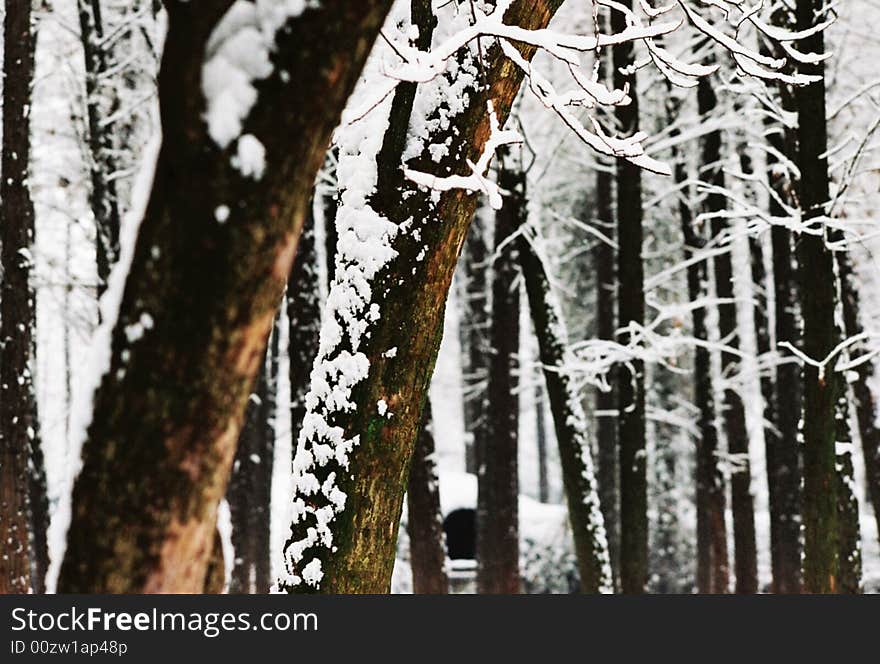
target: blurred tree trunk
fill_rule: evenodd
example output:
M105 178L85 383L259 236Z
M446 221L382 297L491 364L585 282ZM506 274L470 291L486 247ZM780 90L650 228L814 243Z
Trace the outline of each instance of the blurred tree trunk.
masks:
M477 547L477 586L479 594L515 594L520 592L518 506L518 371L520 296L518 285L518 266L517 243L511 239L525 219L525 174L514 162L512 155L505 151L499 166L499 186L509 194L495 217L495 249L491 281L492 295L489 337L490 352L482 440L484 445L478 470Z
M873 360L866 360L853 369L855 380L851 383L858 427L864 459L868 496L871 502L880 533L880 429L877 425L877 403L871 387L875 372ZM841 287L843 316L846 337L854 337L864 332L860 317L859 293L855 280L851 258L846 252L838 252L836 256ZM855 360L869 351L864 343L860 343L850 348L850 352Z
M33 266L34 212L28 181L30 158L30 114L34 69L35 34L32 25L30 1L6 0L4 25L2 162L0 185L0 271L3 277L0 287L0 539L4 551L0 558L0 594L42 592L48 560L46 529L48 525L48 507L34 388L34 336L36 320L35 295L30 279Z
M846 594L860 594L862 589L862 572L861 539L858 501L856 497L852 445L852 438L850 433L848 396L845 390L838 401L836 411L837 440L836 447L837 505L839 528L838 536L839 540L838 555L840 571L838 592Z
M718 247L728 246L728 251L713 257L720 340L729 350L721 350L722 378L725 382L723 407L721 411L728 444L728 454L738 459L731 473L731 497L733 518L736 588L737 593L755 593L757 589L757 553L756 549L753 500L750 491L750 465L744 406L738 392L729 384L738 370L737 351L739 347L732 261L728 241L728 223L722 215L727 206L727 198L723 191L725 184L722 167L721 130L713 130L701 138L700 179L713 188L705 197L702 204L702 211L710 217L713 240ZM729 570L723 509L719 515L714 513L712 519L714 556L712 593L723 593L729 590ZM717 109L717 98L709 78L701 78L698 85L698 111L702 119L707 120ZM714 56L705 63L712 64Z
M101 0L76 0L85 67L86 114L88 133L88 152L90 180L89 202L94 218L96 233L96 255L99 296L105 291L110 272L119 255L120 209L115 177L117 170L113 132L115 124L104 121L117 109L107 107L107 91L100 83L108 77L108 56L104 43L105 35L102 15Z
M594 474L585 418L579 396L571 385L569 375L565 369L566 337L560 308L553 294L543 263L525 235L519 237L519 258L529 302L529 308L538 342L541 362L544 368L544 377L554 422L570 521L574 540L582 591L586 593L614 592L608 548L596 479Z
M266 594L273 582L271 576L270 555L271 489L276 431L274 423L277 411L277 390L280 320L276 320L270 343L263 361L256 385L247 407L227 492L232 528L231 536L234 555L230 581L230 594Z
M648 535L645 399L643 362L634 357L629 363L617 366L618 429L620 484L620 580L622 592L629 594L644 593L647 582L647 559ZM631 325L642 325L644 321L644 285L641 169L625 159L618 159L616 176L617 206L617 232L618 326L624 330L618 341L626 346L631 340ZM639 131L639 108L635 73L626 73L634 60L633 43L627 42L613 46L613 82L616 89L628 86L631 104L614 107L619 132L626 137ZM627 28L627 18L622 12L614 11L611 20L612 33L618 33ZM632 0L624 0L622 4L631 10Z
M331 135L391 4L390 0L326 0L289 19L275 37L272 72L258 84L258 97L243 122L242 131L265 147L265 170L258 181L237 170L235 142L222 149L207 132L202 82L208 39L232 3L228 0L167 0L168 28L158 82L163 139L145 215L140 226L112 338L110 365L94 397L93 418L83 450L83 467L75 485L67 549L58 584L61 592L200 592L204 587L218 503L224 495L246 406L289 273L309 199ZM150 476L151 482L130 482L132 477ZM132 342L132 331L143 333Z
M464 359L464 414L466 439L465 454L465 470L470 473L477 474L479 451L481 444L481 425L483 418L488 355L487 340L489 321L488 311L487 266L488 255L485 225L478 211L465 238L460 272L463 276L463 315L460 324L460 336Z
M223 594L226 586L225 569L225 561L221 536L219 530L215 530L214 540L212 546L212 550L208 565L206 569L206 576L204 594Z
M801 65L802 73L820 76L819 81L795 89L798 117L798 164L801 175L799 193L803 223L814 221L821 232L817 235L804 233L798 238L799 284L803 322L803 353L819 362L827 357L841 340L833 316L836 307L836 281L833 255L826 245L826 231L823 219L829 199L827 124L823 62ZM835 408L844 391L843 378L831 362L825 371L809 364L804 365L804 396L803 415L804 463L803 504L805 550L803 562L805 591L812 593L839 592L841 588L839 552L838 483L836 468L836 436ZM824 14L822 0L796 0L796 27L798 31L810 30ZM799 40L798 49L804 53L824 53L824 34L819 32Z
M433 432L433 422L430 401L427 401L423 413L423 423L416 442L410 467L407 492L408 515L407 528L410 544L410 557L412 569L414 594L446 594L450 591L445 568L446 556L440 498Z
M320 278L315 233L315 219L310 207L308 211L287 288L288 345L292 452L295 453L299 434L306 411L305 399L309 387L311 370L318 351L321 321L321 305Z
M546 431L544 394L539 383L535 388L534 392L535 406L535 414L536 444L538 480L538 500L543 503L548 503L550 499L549 490L547 437Z

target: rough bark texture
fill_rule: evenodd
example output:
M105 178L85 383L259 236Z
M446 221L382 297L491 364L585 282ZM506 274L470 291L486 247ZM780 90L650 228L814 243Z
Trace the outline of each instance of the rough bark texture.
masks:
M750 465L744 405L738 392L730 383L738 369L737 352L738 347L737 310L734 300L733 268L731 256L729 251L713 257L716 296L719 300L718 308L719 336L722 343L731 350L721 351L722 377L726 384L723 394L724 402L721 411L730 455L738 459L731 477L731 503L733 518L736 588L737 593L755 593L757 589L757 551L755 537L754 508L750 488ZM723 192L725 183L721 160L722 135L719 129L705 135L701 141L701 180L713 187L702 202L703 212L708 215L717 215L727 209L727 199ZM701 78L698 85L698 110L701 117L707 119L717 109L717 99L711 82L706 78ZM718 593L728 591L726 546L724 551L716 548L715 582L712 591ZM713 241L720 247L727 243L728 221L721 216L711 216Z
M206 41L232 0L211 0L197 3L167 0L169 25L158 83L163 139L146 214L141 224L113 336L111 364L94 397L94 416L83 451L84 465L74 489L72 521L58 588L65 592L198 592L203 590L218 502L224 494L246 405L287 279L309 198L331 134L390 5L390 0L326 0L289 21L277 36L272 75L256 84L259 96L244 124L243 133L253 134L266 148L266 173L258 182L241 174L230 161L236 146L221 150L207 134L201 80ZM129 343L125 329L142 321L151 323L142 339ZM218 224L214 211L223 204L230 209L224 224Z
M871 387L875 371L873 361L869 360L854 368L855 378L851 383L855 410L865 467L865 479L868 491L868 497L871 502L880 534L880 429L877 425L877 403ZM859 292L855 280L851 258L847 253L839 252L837 256L838 271L841 284L843 319L846 337L855 337L864 331L860 318ZM854 360L869 351L864 344L858 344L849 348Z
M836 417L837 434L836 457L837 491L839 580L838 592L848 594L859 594L862 589L862 565L859 508L857 497L853 463L852 440L850 433L848 396L845 391L837 402Z
M840 588L838 498L835 446L836 441L835 408L844 388L842 376L833 370L833 362L824 373L808 363L804 368L804 394L803 417L804 463L803 499L804 537L803 579L804 591L812 593L838 592ZM824 221L818 219L821 235L801 234L798 240L799 282L803 323L803 352L809 357L822 362L840 341L833 314L836 306L836 291L833 253L826 247ZM820 75L820 81L796 89L798 120L798 164L801 174L799 190L802 218L805 222L825 216L829 196L829 180L827 154L827 125L825 95L824 64L802 65L802 72ZM797 30L807 30L815 24L824 4L821 0L797 0ZM824 35L820 33L799 40L798 49L805 53L824 53Z
M115 177L117 169L113 136L114 123L104 122L112 111L102 105L102 96L106 92L101 86L101 80L108 77L108 54L105 50L101 0L76 0L85 65L86 117L87 121L90 185L89 202L94 218L96 234L96 257L99 295L105 291L111 268L119 257L120 208Z
M276 431L274 425L277 409L277 387L279 344L279 329L277 321L272 338L260 371L255 389L248 403L226 495L230 510L232 531L231 537L234 556L230 581L230 594L266 594L272 584L270 557L271 489Z
M35 36L32 29L30 3L6 0L4 30L3 138L0 189L0 260L3 278L0 288L0 544L0 594L41 591L46 557L45 532L36 531L45 527L46 516L45 489L38 431L33 371L35 312L34 292L30 283L32 264L31 249L34 233L34 210L28 183L28 170L30 158L29 113L33 80Z
M287 301L290 396L291 430L294 452L306 410L305 398L308 391L311 369L318 350L321 320L320 277L315 240L315 220L313 214L308 213L300 239L296 257L289 279L286 297ZM326 224L333 225L334 219L325 217Z
M477 589L480 594L515 594L520 591L518 507L519 488L518 479L518 371L520 296L518 285L518 268L517 243L510 240L525 220L525 174L512 163L514 159L506 152L500 163L499 184L509 195L495 217L495 247L492 274L492 297L489 336L490 351L482 439L485 447L481 450L478 471L477 535Z
M552 293L550 283L541 260L526 237L520 235L519 244L520 260L529 303L529 307L539 346L540 359L544 369L544 377L554 422L570 521L574 538L582 591L588 593L613 592L613 585L608 547L586 428L586 420L577 394L570 383L570 378L564 369L566 336L560 309Z
M644 368L642 360L634 359L627 365L618 366L617 388L619 409L618 426L620 480L620 582L623 593L644 593L647 582L648 519L647 514L647 484ZM624 330L619 340L624 346L631 339L627 330L630 324L642 325L644 321L644 271L642 257L643 230L642 225L642 189L640 168L626 160L618 159L616 179L617 189L618 287L618 326ZM629 85L630 104L614 108L621 135L631 135L639 131L639 112L635 73L627 74L624 70L633 63L633 43L628 42L613 46L614 87L620 90ZM612 15L612 32L619 33L627 27L625 14L615 11ZM632 8L632 0L624 0L623 5Z
M225 561L221 536L219 530L215 530L214 540L212 546L212 551L206 571L205 587L204 594L224 594L226 583Z
M445 569L446 555L437 471L433 433L433 423L430 402L426 402L423 414L423 422L413 452L407 488L407 531L410 543L410 559L412 571L414 594L448 594L449 584Z
M322 548L314 558L321 561L324 576L319 591L327 593L380 593L389 591L400 515L409 462L442 333L444 310L453 272L479 196L456 189L436 196L404 179L399 162L379 162L379 182L372 203L374 209L395 224L413 220L408 232L396 236L393 246L398 255L376 275L371 286L382 316L370 326L370 337L363 340L359 349L369 357L369 376L353 388L351 400L360 407L334 418L333 424L342 428L346 437L359 436L359 444L349 457L349 470L336 482L347 497L344 511L334 520L334 553ZM448 126L430 137L429 144L451 141L452 152L437 163L427 149L408 163L411 168L441 175L470 173L466 160L477 161L491 130L486 101L492 101L500 122L505 122L524 75L496 46L484 50L485 87L469 93L466 105ZM530 29L545 27L562 0L517 0L508 9L504 22ZM301 540L311 522L294 524L291 541ZM377 417L376 402L384 400L393 417ZM535 49L520 44L520 52L531 59ZM329 462L321 473L335 472L338 467ZM397 349L393 357L387 357L387 349ZM398 129L405 136L407 124Z

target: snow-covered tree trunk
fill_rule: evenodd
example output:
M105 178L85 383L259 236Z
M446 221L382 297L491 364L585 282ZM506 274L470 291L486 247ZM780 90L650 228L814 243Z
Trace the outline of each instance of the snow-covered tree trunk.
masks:
M553 417L571 526L574 538L582 591L588 593L610 593L614 591L607 540L587 434L586 421L579 396L574 389L565 367L567 337L559 306L552 291L543 263L525 235L519 237L519 258L528 299L530 312L539 346L540 359L544 369L544 377Z
M33 266L31 247L34 237L34 211L28 180L30 160L30 109L34 70L35 35L32 25L30 1L6 0L4 21L3 98L3 132L0 192L0 270L3 276L0 288L0 541L3 553L0 557L0 593L41 592L48 559L45 529L49 523L34 390L34 333L36 313L33 287L30 280Z
M817 234L803 232L798 240L799 287L803 324L803 351L808 358L822 363L841 341L833 316L836 306L836 282L833 253L826 245L825 219L829 198L828 147L824 63L801 64L801 72L820 76L819 80L795 90L798 118L798 164L801 176L799 190L802 219L806 223L813 222ZM803 580L805 591L812 593L838 592L840 588L838 493L836 466L836 438L835 409L844 389L843 376L834 369L835 358L822 368L806 363L804 369L803 439L804 463L803 499L804 538ZM798 0L796 5L797 27L798 31L810 31L824 14L824 0ZM824 52L824 36L822 30L798 40L798 49L804 53L820 54Z
M617 366L618 427L620 487L620 582L623 593L644 593L647 582L648 517L647 512L647 478L644 368L642 360L634 358L627 363ZM622 332L619 341L626 345L631 339L630 326L644 324L644 284L641 169L630 161L618 158L616 177L617 207L616 214L618 250L617 255L618 311L617 322ZM628 137L639 131L639 111L635 71L627 69L634 63L634 50L631 41L613 46L613 82L616 89L628 87L631 104L614 106L619 133ZM611 21L612 33L622 32L628 25L624 12L613 11ZM632 0L623 0L622 5L631 10Z
M858 501L856 495L856 490L853 461L852 438L850 433L848 396L845 391L837 402L836 415L837 436L836 447L836 470L837 488L839 581L838 592L846 594L859 594L862 590L862 570L861 539Z
M483 444L479 456L476 548L477 556L477 589L480 594L515 594L520 593L518 501L519 494L518 471L518 428L519 416L518 381L520 337L520 298L517 247L514 236L525 219L525 174L510 153L505 151L499 165L499 186L508 193L503 206L495 215L494 248L491 276L491 312L488 338L491 351L489 355L486 397L480 438Z
M94 405L83 450L83 467L75 485L67 549L58 587L63 592L200 592L204 586L218 504L224 495L245 409L288 276L315 179L332 132L391 4L390 0L324 0L319 4L258 4L225 0L167 0L168 32L158 81L163 139L143 220L127 229L138 237L121 261L118 282L109 289L121 300Z
M405 142L409 117L398 85L383 146L378 162L367 158L362 146L373 135L370 129L341 161L354 171L372 162L377 170L375 187L344 190L337 226L340 230L337 270L316 369L320 382L311 395L306 429L300 437L295 472L297 487L294 522L286 550L289 576L281 584L290 589L328 592L388 592L407 471L442 333L445 304L458 256L477 204L478 195L458 189L437 193L406 180L400 168L402 150L393 150L394 141ZM443 108L445 119L426 134L419 134L406 165L414 170L443 176L471 174L466 159L476 164L492 131L486 102L491 102L499 123L504 124L523 78L523 72L494 45L484 48L481 78L472 77L475 67L472 59L456 69L472 81L452 94L464 104L454 112ZM515 0L507 10L503 22L529 29L545 27L562 0ZM451 149L436 162L433 146L450 145ZM528 60L536 48L520 44L516 48ZM363 219L355 237L351 223Z
M410 557L413 579L413 593L418 594L447 594L449 589L446 571L446 551L444 542L443 521L440 503L439 482L436 465L432 414L429 400L423 410L423 422L414 449L410 467L407 489L407 529L410 545Z

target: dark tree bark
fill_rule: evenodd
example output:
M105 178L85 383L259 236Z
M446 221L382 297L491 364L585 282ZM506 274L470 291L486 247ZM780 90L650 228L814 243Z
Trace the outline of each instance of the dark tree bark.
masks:
M835 445L836 441L835 408L844 391L843 377L833 369L833 361L825 372L808 364L804 366L804 401L803 412L804 468L803 497L804 539L803 579L805 592L813 593L839 592L840 586L838 496ZM826 246L825 223L819 218L820 235L802 233L798 240L799 284L803 322L803 352L809 357L820 361L827 357L841 340L833 316L836 306L836 283L833 254ZM829 198L829 179L827 154L827 122L825 97L824 64L802 65L802 72L820 76L820 80L795 90L798 116L798 164L801 175L799 193L803 221L807 222L824 216ZM798 31L807 30L814 25L823 11L824 3L820 0L798 0L796 10ZM798 49L805 53L824 53L824 35L820 32L799 40Z
M240 435L227 492L227 499L230 510L232 530L231 538L234 555L230 581L230 594L266 594L274 581L271 577L270 552L271 491L276 431L274 424L277 411L277 392L279 329L277 320L258 378L255 393L251 395L246 411L244 424Z
M466 438L465 457L465 470L470 473L477 474L482 421L484 408L488 353L486 337L489 323L488 308L489 301L486 276L488 255L484 225L478 212L464 242L460 272L465 277L462 292L464 298L460 337L464 355L464 414Z
M521 168L517 169L510 154L506 152L499 166L499 186L510 194L495 217L495 246L491 285L492 295L489 337L491 351L488 363L488 380L486 394L483 441L478 472L477 536L477 589L480 594L515 594L520 592L518 506L518 371L520 295L518 285L518 268L517 243L511 240L525 219L525 175Z
M836 409L836 420L837 434L836 455L838 534L839 583L838 592L846 594L859 594L862 588L862 573L861 540L858 501L856 497L851 436L849 422L849 406L845 390L838 401Z
M338 237L335 224L338 207L336 177L337 179L336 166L338 159L338 148L333 146L328 153L325 163L325 174L330 183L325 183L321 199L324 223L324 240L327 286L332 283L335 273L335 260Z
M595 408L599 415L596 419L596 434L599 495L607 536L612 568L615 579L619 579L619 553L620 543L619 520L619 477L617 431L617 419L610 415L617 409L615 390L596 390L595 394ZM615 252L613 245L599 239L593 251L596 280L596 338L613 341L616 333L615 304L616 289ZM596 170L596 198L595 221L602 233L612 240L615 236L615 221L613 204L614 164L608 160L602 160ZM607 49L600 53L598 77L601 82L609 82L611 65L611 52Z
M32 267L31 248L34 236L34 210L28 182L30 155L29 113L34 72L35 35L32 27L30 3L8 0L5 5L4 28L2 161L0 165L0 260L3 278L0 288L0 541L3 553L0 557L0 594L42 592L47 558L45 532L48 516L34 387L34 330L36 321L35 296L30 280Z
M311 371L318 350L321 320L320 277L315 240L315 220L311 210L307 215L297 251L297 255L288 281L287 300L290 396L291 436L294 452L306 411L305 397L308 391ZM332 225L333 219L327 221Z
M851 382L859 434L863 453L868 496L871 502L880 534L880 430L877 426L877 402L871 388L875 370L873 361L868 360L854 368L855 380ZM843 252L837 252L838 271L841 284L842 305L845 334L849 337L854 337L864 332L860 317L860 299L850 256ZM868 352L863 342L849 348L854 360Z
M620 483L620 582L623 593L644 593L647 583L647 559L648 537L645 399L643 361L634 359L628 364L617 367L618 427ZM625 345L630 341L629 326L644 324L644 286L641 169L628 161L618 158L616 175L617 207L618 326L624 331L618 340ZM629 85L630 104L615 107L615 115L621 135L631 135L639 131L639 111L635 73L627 74L624 70L633 63L633 43L627 42L613 46L613 77L615 89ZM614 11L611 20L612 32L617 33L627 28L626 16L621 12ZM624 0L623 5L631 9L632 0Z
M321 564L320 592L388 592L393 566L397 531L410 456L421 421L421 412L440 342L445 304L458 256L478 200L477 194L456 190L435 194L405 179L398 159L387 159L379 159L379 180L370 207L394 224L412 222L405 233L398 234L392 243L397 255L371 279L371 302L381 308L381 317L369 325L370 336L361 339L359 351L369 358L368 376L352 387L350 398L357 408L327 413L348 440L358 435L358 446L350 452L348 470L337 477L337 485L346 496L345 507L332 522L334 551L318 545L296 560L289 548L304 538L316 522L310 514L294 523L288 547L288 573L300 577L304 566ZM444 176L470 173L466 160L477 161L491 132L486 102L492 102L499 121L504 124L523 78L521 70L508 60L495 44L483 49L485 85L468 93L464 108L430 136L426 145L449 142L455 148L437 163L427 148L406 164L412 169ZM505 14L505 23L531 29L546 27L562 0L515 0ZM396 93L385 143L389 145L396 131L406 135L409 113L399 125L395 118ZM311 472L322 482L332 473L340 473L342 467L332 460ZM308 496L317 509L333 504L323 494ZM534 55L535 48L519 44L520 53L528 60ZM384 400L391 418L379 416L375 405ZM345 341L329 357L352 350ZM295 589L310 592L315 587L302 584Z
M100 82L108 76L108 54L103 43L105 36L101 0L77 0L81 42L83 47L85 70L86 110L88 133L87 137L90 180L89 202L94 217L96 233L96 256L99 296L105 291L110 272L119 255L120 209L115 176L117 169L113 133L114 125L104 122L114 109L104 107L101 97L107 93Z
M800 372L796 363L779 363L775 370L773 422L776 435L767 434L767 464L771 533L771 558L774 594L799 594L801 586L801 548L800 539L801 511L798 427L802 406L802 389ZM797 292L793 256L791 231L781 226L772 226L771 231L771 247L775 309L775 342L797 343L799 334L795 313L797 306ZM770 198L769 213L774 217L781 218L786 214L782 202L792 204L794 183L783 175L781 165L772 153L767 154L768 181L774 194ZM796 159L795 137L792 132L768 123L767 141L780 154ZM790 91L783 89L783 101L791 106Z
M544 406L544 394L539 383L534 389L535 409L536 446L538 473L538 498L540 502L545 503L549 502L549 486L548 465L547 438Z
M577 394L564 367L566 345L565 330L560 309L554 297L543 263L526 237L521 235L519 239L519 258L529 302L529 308L539 346L540 359L544 369L544 377L554 422L570 521L574 538L582 591L586 593L614 592L608 548L596 479L594 473L586 427L586 420Z
M413 593L418 594L446 594L450 591L445 568L446 554L444 541L443 520L440 504L439 483L436 464L431 408L428 400L423 411L423 423L415 445L411 462L407 490L407 503L408 515L407 528L410 544L410 557L413 579Z
M390 0L327 0L290 19L276 36L271 75L256 83L258 99L243 122L243 133L253 135L266 149L264 174L258 181L240 172L232 161L237 145L221 149L207 132L201 82L207 41L232 0L210 0L197 3L167 0L169 26L158 80L163 139L147 209L139 231L112 340L112 357L94 399L94 415L83 450L83 468L74 488L72 520L58 587L63 592L198 592L203 589L219 499L224 495L245 409L287 279L315 179L332 132L391 4ZM125 331L135 324L145 330L144 338L131 343ZM220 224L215 212L223 205L229 210Z
M750 466L744 405L737 391L729 385L724 389L724 401L722 413L729 454L739 459L731 477L731 495L734 537L736 593L757 593L757 553L755 537L754 508L750 488ZM737 354L738 345L737 312L734 296L732 259L728 251L714 257L713 262L716 294L719 299L718 310L719 330L722 343L731 350L721 351L721 366L724 380L729 382L738 369ZM726 219L718 215L726 209L727 203L723 190L725 184L721 160L721 131L715 130L705 135L701 141L701 180L713 188L704 198L702 205L703 212L711 216L713 241L720 246L726 242L728 227ZM701 78L698 85L698 110L701 118L707 118L717 109L717 98L709 78ZM715 549L716 562L713 592L722 593L728 590L727 552L719 547ZM712 540L721 544L720 532Z

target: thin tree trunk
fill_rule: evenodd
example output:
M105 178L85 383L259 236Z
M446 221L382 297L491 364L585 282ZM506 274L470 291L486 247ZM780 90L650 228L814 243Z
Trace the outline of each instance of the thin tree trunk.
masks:
M854 368L855 378L851 383L858 426L865 466L865 478L869 496L878 526L878 534L880 534L880 429L877 425L877 403L871 387L875 371L873 361L868 360ZM841 287L843 318L847 337L855 337L864 331L860 319L860 301L850 256L844 252L838 252L836 256ZM855 360L868 351L862 343L848 349Z
M613 342L616 332L615 307L616 290L615 251L612 243L615 236L615 221L613 204L614 164L609 160L602 160L596 170L596 200L595 219L601 230L612 242L607 242L600 239L593 250L596 280L596 338ZM613 389L605 390L597 389L595 393L596 427L599 497L604 518L613 576L619 580L619 551L620 547L619 514L619 475L617 429L617 418L611 415L616 409L616 395ZM606 48L599 56L597 77L602 83L609 83L611 64L611 54Z
M816 219L822 232L818 235L803 233L798 240L799 282L803 320L804 352L808 357L821 360L828 356L840 341L833 314L836 306L836 291L833 253L826 247L826 232L823 220L829 198L829 179L827 155L827 121L825 99L824 65L819 62L802 66L802 72L821 76L820 80L795 90L797 104L801 210L804 223ZM804 368L804 405L803 409L804 473L803 513L804 517L804 589L811 593L839 592L840 588L838 494L836 463L836 438L835 413L836 405L844 390L843 378L830 364L824 372L807 363ZM810 30L823 12L824 0L797 0L797 30ZM799 40L798 49L805 53L824 53L824 37L822 31Z
M489 340L492 351L489 356L483 439L485 448L481 450L481 461L478 469L477 550L477 586L479 594L515 594L520 592L518 506L518 370L520 298L518 284L517 243L511 239L525 220L525 174L514 166L512 156L506 152L499 166L499 186L510 194L495 217L495 248L492 275L492 295Z
M487 245L484 226L478 212L464 242L462 262L464 278L463 294L464 298L464 315L461 324L461 341L464 352L464 414L466 439L465 452L465 470L476 475L478 468L478 461L483 413L488 354L486 335L488 328L487 252Z
M691 334L698 343L694 350L694 402L699 413L697 426L696 467L696 583L697 592L704 594L727 591L726 573L727 561L726 527L724 522L725 502L723 479L717 460L718 434L715 423L715 408L710 353L705 344L708 340L706 307L693 307ZM707 244L696 227L691 207L686 164L679 155L678 149L674 147L672 153L676 186L680 188L678 209L682 230L685 260L690 262L686 270L689 300L696 303L707 295L708 285L707 260L694 260ZM681 101L673 96L671 86L666 86L670 96L667 107L667 118L671 125L678 119ZM672 135L679 135L677 128Z
M365 312L379 310L379 318L366 318L369 336L358 336L357 354L366 375L347 387L353 408L343 408L322 396L311 412L332 423L334 429L313 432L312 438L300 441L301 472L323 483L332 472L338 489L346 496L344 509L338 510L324 529L333 537L331 545L309 539L308 531L315 528L317 510L334 506L332 498L322 493L297 494L295 505L311 501L306 510L296 516L286 550L290 589L326 592L387 592L389 588L407 469L440 342L446 300L460 249L477 205L478 195L458 190L439 193L428 191L405 179L400 167L400 152L382 150L376 192L370 199L370 209L395 226L406 223L406 232L395 235L392 245L396 255L371 277ZM445 175L470 173L466 160L476 161L483 151L491 126L486 104L491 101L500 123L505 122L524 75L494 44L483 50L484 85L468 91L463 109L436 128L427 139L426 146L448 142L461 147L437 161L427 147L406 164L415 170ZM505 23L531 29L546 27L562 0L515 0L505 13ZM328 373L334 362L352 355L349 333L334 347L324 351L315 367L326 368L330 388L341 386L339 375ZM343 454L355 436L359 445L346 453L348 465L345 469L333 458L320 468L309 461L313 451L327 445ZM400 121L394 111L402 88L397 88L385 144L392 144L395 132L407 133L409 113ZM528 60L535 54L535 48L519 44L520 53ZM302 583L304 571L312 572L311 583ZM344 331L349 329L345 319L336 318ZM384 417L376 408L381 401ZM342 315L333 308L331 315Z
M273 582L270 573L271 486L274 456L278 353L279 328L277 322L259 375L255 392L250 398L234 461L227 494L232 526L232 543L234 555L230 581L230 594L266 594Z
M519 236L520 261L529 302L529 308L538 342L541 362L544 368L544 377L554 422L570 521L573 533L582 591L588 593L609 593L614 591L607 540L587 434L586 423L579 396L575 391L565 370L566 335L560 308L554 297L542 262L526 236Z
M647 583L648 533L645 400L643 362L634 357L626 366L622 364L617 368L618 426L620 482L620 580L622 591L627 594L644 593ZM624 346L631 341L629 326L644 324L644 285L641 169L628 161L618 158L616 178L617 190L618 286L618 326L624 330L619 339ZM615 114L621 135L633 135L639 130L639 111L635 73L625 71L633 62L633 43L627 42L613 46L613 70L614 88L621 89L629 85L630 104L615 107ZM621 12L614 11L611 20L613 34L627 28L626 16ZM623 6L632 8L632 0L624 0Z
M291 437L294 452L306 411L305 401L309 386L311 369L318 351L321 317L320 277L315 240L315 220L313 214L307 213L294 264L288 281L287 300L291 427ZM330 218L328 225L334 223Z
M418 594L446 594L450 592L445 568L446 554L444 541L443 520L440 504L439 482L436 464L431 407L429 400L424 409L422 426L416 442L410 467L407 492L408 517L407 528L410 544L410 556L413 579L413 593Z
M538 498L540 502L545 503L550 501L549 490L547 437L546 432L544 394L539 383L534 389L535 411L536 446L538 473Z
M775 370L774 415L773 423L778 435L768 438L767 469L771 530L771 561L773 573L773 592L780 594L799 594L801 587L801 545L800 541L801 513L800 471L798 425L802 408L802 388L800 372L796 364L788 362L778 364ZM797 292L793 259L791 231L781 226L772 226L771 231L771 246L775 308L775 334L777 346L780 342L797 343L799 334L795 314L797 306ZM781 201L792 203L794 183L782 175L779 163L771 152L767 154L768 181L774 194L770 198L769 213L774 217L781 218L786 214ZM780 127L768 127L767 142L780 153L795 159L794 137Z
M113 334L110 364L94 397L93 418L83 450L83 468L74 487L72 517L58 588L63 592L198 592L203 589L219 499L224 495L246 406L289 273L309 199L332 132L391 4L390 0L326 0L289 19L275 37L272 72L257 84L258 96L243 123L251 147L256 139L265 149L265 167L259 180L238 170L236 142L221 150L206 126L202 78L208 40L232 0L203 0L198 3L169 0L166 4L169 25L158 82L163 140L147 208L138 235ZM130 478L148 476L151 482L132 482Z
M4 550L0 560L0 594L25 593L42 589L45 560L45 535L34 530L43 528L46 517L45 488L39 439L33 376L35 312L34 292L30 280L32 266L31 247L34 236L34 210L28 183L30 156L29 113L34 72L34 53L35 37L31 22L31 2L6 0L4 22L3 107L2 162L0 166L0 251L3 279L0 288L0 541Z
M737 310L734 300L733 268L730 251L714 256L713 260L720 338L727 349L721 351L722 377L726 383L722 413L729 454L738 458L731 476L731 491L734 538L736 593L757 593L757 552L755 536L754 509L750 488L751 475L744 405L737 391L729 384L738 369L737 354L738 347ZM721 215L728 205L723 191L725 184L721 160L721 131L715 130L705 135L701 142L701 180L714 188L705 197L702 208L711 218L713 240L720 246L725 243L728 232L728 221ZM722 511L720 524L712 520L719 532L712 533L716 559L713 593L727 592L729 581L726 540L720 531L724 527L724 515ZM717 110L717 99L709 78L701 78L698 85L698 111L701 118L707 119Z
M850 433L848 396L845 390L837 402L836 417L837 434L836 449L837 502L839 537L838 555L840 572L838 592L846 594L860 594L862 589L862 570L861 539L858 501L856 497L852 447L852 439Z
M104 30L100 0L77 0L77 7L86 74L85 80L90 182L89 202L94 217L96 233L96 256L99 296L105 291L110 272L119 255L120 211L115 176L117 169L113 136L112 132L114 125L104 123L105 118L110 115L109 109L102 108L102 97L107 93L101 86L101 79L108 76L108 55L103 44Z

